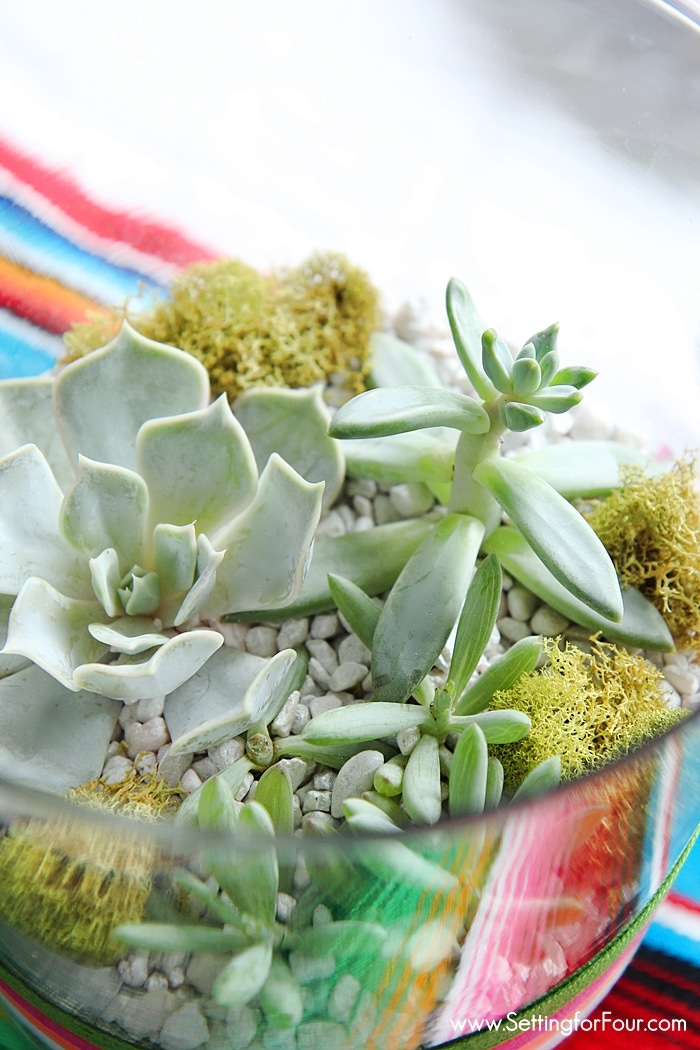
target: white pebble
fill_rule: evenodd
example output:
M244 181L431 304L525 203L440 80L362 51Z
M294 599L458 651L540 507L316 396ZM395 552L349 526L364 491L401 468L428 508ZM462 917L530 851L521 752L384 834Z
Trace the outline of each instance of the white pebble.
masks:
M247 773L244 778L241 786L238 791L234 796L236 801L242 801L248 794L254 782L254 778L251 773Z
M323 812L330 813L331 805L331 792L327 790L317 790L313 788L306 793L303 803L303 813L314 812Z
M381 752L373 750L366 750L358 753L346 761L339 771L332 789L331 806L331 815L336 818L341 818L343 814L343 802L349 798L360 798L363 792L372 789L374 774L384 763L384 756Z
M197 774L202 782L203 782L216 774L218 770L215 764L211 758L207 756L193 762L191 767Z
M515 584L510 590L507 595L507 603L508 611L511 617L517 620L526 622L530 620L538 605L538 600L535 595L524 587Z
M660 691L665 705L670 708L677 708L681 706L681 699L679 694L669 681L663 679L659 684Z
M346 491L351 498L357 496L363 496L371 500L374 498L377 492L377 486L376 482L370 479L352 479L347 482Z
M192 762L192 754L171 754L171 744L166 744L163 748L159 749L157 757L159 772L168 787L176 787L180 782L183 775L189 768Z
M191 793L201 786L202 781L196 772L192 768L188 768L182 776L180 782L181 789L186 794Z
M130 759L122 755L115 755L108 759L103 768L102 775L108 784L113 784L120 783L133 768L133 764Z
M145 990L151 992L164 990L168 988L168 981L164 973L154 972L148 978L145 984Z
M396 741L400 751L404 755L409 755L416 745L421 735L418 727L411 727L403 730L396 734Z
M138 721L136 714L136 703L125 704L119 713L118 720L119 725L124 729L133 722Z
M328 1005L328 1015L331 1020L341 1023L347 1023L350 1019L361 988L359 981L352 974L346 973L340 977L331 994Z
M310 719L310 712L308 707L304 704L300 702L295 709L290 731L292 735L297 735L303 732Z
M697 693L700 686L700 682L697 674L688 669L676 664L670 663L666 665L664 673L666 678L683 698L690 697Z
M338 658L336 653L329 643L325 639L313 638L307 641L306 645L311 657L320 663L329 676L338 668Z
M248 652L261 657L272 657L278 652L277 639L277 630L269 626L260 625L250 628L246 636L245 644Z
M514 643L528 636L531 632L529 625L513 618L508 615L498 620L497 625L500 632L501 636Z
M271 724L270 729L273 736L282 738L290 735L296 709L299 707L300 699L299 691L295 691L289 697L276 717Z
M197 1003L186 1003L170 1015L165 1022L161 1030L158 1041L164 1050L196 1050L209 1040L209 1029Z
M211 994L214 983L227 961L225 955L216 953L196 952L191 958L186 970L187 979L194 988L203 995L207 996Z
M151 750L140 754L135 762L135 767L138 773L143 776L149 775L155 771L156 765L156 756Z
M280 627L278 632L277 643L280 650L287 648L293 648L304 643L308 637L309 627L309 622L307 618L287 620Z
M125 730L125 740L128 748L127 752L130 757L135 758L140 752L151 751L156 752L170 740L166 724L162 717L156 717L144 723L134 722L129 724Z
M375 527L375 522L370 516L362 516L357 518L355 523L354 532L360 532L369 531Z
M289 776L293 791L295 791L310 778L314 767L314 763L296 756L282 759L276 764L286 771Z
M308 708L312 717L314 717L327 711L342 707L342 700L335 694L328 693L322 696L313 698L309 703Z
M370 499L364 496L358 494L353 499L353 508L358 517L367 517L372 519L372 503Z
M281 923L288 923L290 919L297 902L296 898L286 893L281 892L277 894L276 903L276 919Z
M531 633L542 635L546 637L554 637L560 634L569 627L569 621L567 617L547 605L542 605L534 614L530 622Z
M331 674L329 681L329 688L333 691L342 691L349 690L361 683L368 673L368 668L363 664L352 661L348 661L339 665L337 669Z
M309 674L315 683L323 689L327 689L329 685L330 677L329 673L317 658L311 657L309 661L308 668Z
M231 1008L227 1014L227 1035L225 1045L226 1050L246 1050L254 1040L258 1030L259 1012L248 1006Z
M336 510L331 510L320 522L315 533L317 538L325 537L332 538L336 538L344 535L347 531L345 524L343 520Z
M374 503L374 516L377 525L386 524L400 520L401 516L393 504L389 496L379 493L376 497Z
M434 503L434 498L427 486L420 482L397 484L392 487L389 497L394 508L401 518L412 518L422 515L431 509Z
M338 655L340 664L347 662L354 662L369 666L369 662L371 657L370 651L356 634L350 634L342 640L338 648Z
M333 637L338 631L339 626L338 617L335 613L325 613L314 616L311 621L310 628L311 639L327 639Z
M159 717L163 714L165 696L163 695L153 698L139 700L134 706L135 720L146 723L151 719Z
M245 643L246 637L250 628L248 624L231 622L217 622L216 628L222 635L226 646L241 651L245 650Z
M138 988L143 987L149 975L149 954L145 951L136 951L118 963L118 971L123 983L129 987L134 988Z
M208 755L214 764L217 770L222 770L226 768L243 755L245 751L245 741L240 737L235 737L213 747L209 749Z

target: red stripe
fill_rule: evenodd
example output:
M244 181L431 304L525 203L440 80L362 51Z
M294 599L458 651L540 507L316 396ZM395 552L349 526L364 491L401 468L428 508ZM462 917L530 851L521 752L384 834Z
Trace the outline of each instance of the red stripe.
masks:
M668 896L667 901L672 905L700 916L700 901L691 899L685 895L672 890Z
M700 997L700 987L697 980L695 981L684 976L675 965L675 960L668 956L668 968L661 965L656 965L646 956L638 955L635 959L632 967L624 980L628 980L637 971L650 975L659 981L690 992Z
M0 167L4 167L18 179L39 193L73 220L100 237L110 240L128 244L147 254L180 266L215 258L216 254L206 247L185 237L177 231L160 223L136 217L127 212L106 209L91 200L73 180L63 172L46 167L0 138Z
M62 334L71 328L73 323L85 320L90 311L105 313L103 307L93 300L51 278L40 275L16 265L0 254L0 307L53 333Z

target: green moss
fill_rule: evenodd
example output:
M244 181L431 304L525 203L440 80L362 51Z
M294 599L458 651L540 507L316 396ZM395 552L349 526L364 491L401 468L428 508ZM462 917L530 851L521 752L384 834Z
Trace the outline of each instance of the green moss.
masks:
M624 467L621 487L598 505L586 516L610 554L623 585L637 586L663 615L678 647L700 652L700 500L694 462L687 460L676 463L672 470L654 477L647 476L640 468Z
M327 381L332 374L341 374L348 396L365 388L369 338L379 326L379 297L366 274L336 253L317 254L296 268L264 275L239 261L230 259L190 266L174 279L169 297L150 310L133 316L125 308L76 326L64 338L70 360L102 345L116 332L124 315L145 336L176 346L196 356L209 371L213 397L225 391L232 401L246 388L259 384L297 388Z
M517 709L527 714L533 723L529 735L518 743L498 746L497 755L504 767L504 791L511 795L528 773L547 757L561 755L563 780L575 779L627 754L680 722L689 712L666 707L660 687L662 673L642 657L595 640L590 656L568 642L562 649L558 639L544 639L548 661L542 668L523 678L511 688L494 694L491 709Z

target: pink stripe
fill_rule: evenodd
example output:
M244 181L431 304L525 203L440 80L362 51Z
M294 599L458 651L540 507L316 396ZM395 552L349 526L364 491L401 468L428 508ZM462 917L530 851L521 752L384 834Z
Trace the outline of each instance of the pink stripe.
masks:
M59 1047L63 1050L100 1050L94 1044L86 1042L81 1037L70 1032L43 1014L35 1007L20 996L16 991L0 980L0 993L15 1012L34 1030L51 1039L55 1046Z

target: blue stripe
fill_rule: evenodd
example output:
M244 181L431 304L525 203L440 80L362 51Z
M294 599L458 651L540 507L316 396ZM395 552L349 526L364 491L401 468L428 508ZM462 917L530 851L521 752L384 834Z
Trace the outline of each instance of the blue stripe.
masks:
M53 367L55 360L51 354L14 335L0 331L0 379L17 378L38 375Z
M9 198L0 196L0 246L3 235L20 243L13 248L10 244L9 256L21 263L22 245L26 246L31 255L39 254L45 259L51 260L61 268L66 267L72 270L72 278L67 283L92 296L96 296L111 305L127 296L138 295L140 285L145 285L152 289L163 289L164 285L150 276L131 267L121 266L99 255L79 247ZM57 277L61 277L61 269L42 265L41 272ZM36 271L35 259L28 258L26 265ZM95 292L95 287L106 286L114 291Z

